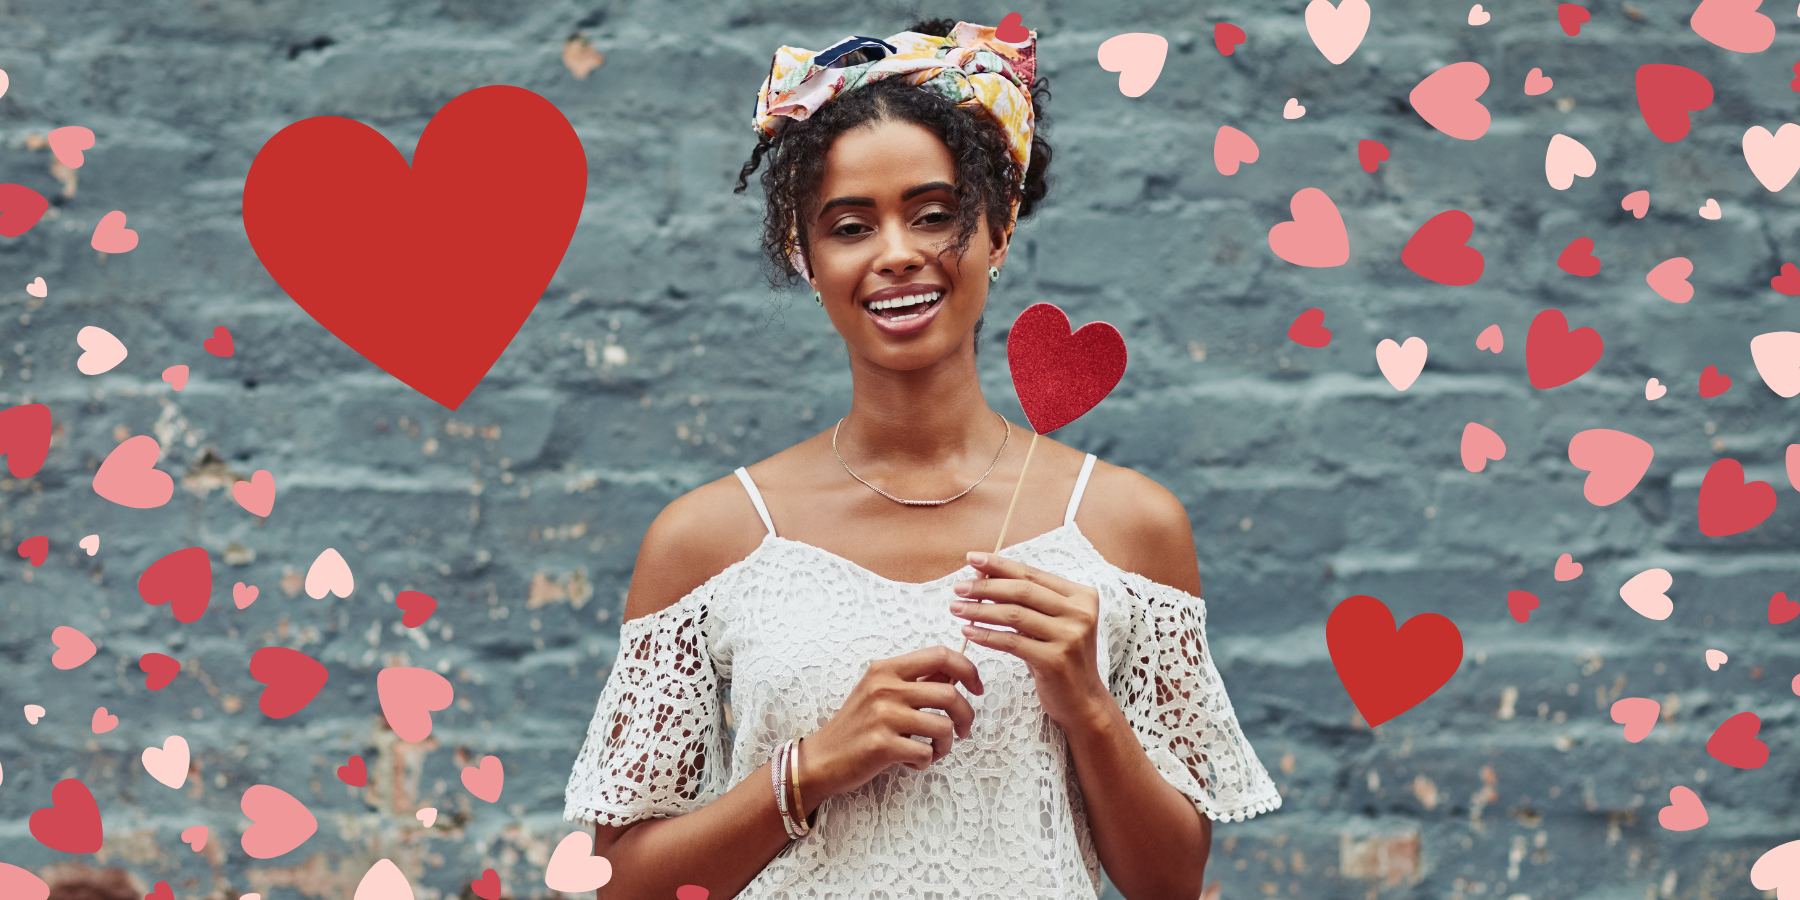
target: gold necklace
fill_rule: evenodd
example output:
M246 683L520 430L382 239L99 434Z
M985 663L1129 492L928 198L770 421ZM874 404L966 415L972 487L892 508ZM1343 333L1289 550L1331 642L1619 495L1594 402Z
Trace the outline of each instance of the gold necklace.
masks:
M838 451L838 434L845 419L841 418L834 429L832 443L833 453L844 468L852 477L889 499L902 504L914 506L941 506L964 496L991 474L1010 438L1010 424L1003 415L998 414L1006 428L1006 433L1001 445L986 472L972 484L954 496L939 500L918 500L895 497L857 475L845 462Z

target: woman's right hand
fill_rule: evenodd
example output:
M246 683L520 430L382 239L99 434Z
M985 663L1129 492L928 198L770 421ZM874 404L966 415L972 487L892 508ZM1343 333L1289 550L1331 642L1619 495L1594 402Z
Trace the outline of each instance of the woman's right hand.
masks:
M802 787L808 796L816 788L826 797L855 790L896 762L920 771L950 753L955 738L969 736L975 711L955 686L959 680L977 695L986 692L976 666L966 655L941 644L894 657L872 661L841 707L822 728L806 736L802 746ZM930 746L911 738L909 734L931 738Z

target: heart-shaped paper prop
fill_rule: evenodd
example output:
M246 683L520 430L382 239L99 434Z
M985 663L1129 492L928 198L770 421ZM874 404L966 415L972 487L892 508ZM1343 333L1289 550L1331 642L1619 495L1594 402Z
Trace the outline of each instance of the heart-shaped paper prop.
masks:
M1117 328L1103 321L1094 321L1072 331L1067 314L1053 303L1038 302L1023 310L1011 326L1007 341L1007 354L1013 382L1023 410L1037 434L1046 434L1069 423L1097 405L1121 379L1127 364L1126 344Z
M1326 631L1328 651L1337 674L1357 709L1372 728L1400 715L1435 693L1454 675L1462 660L1463 644L1459 630L1449 618L1437 613L1416 614L1397 630L1392 613L1380 599L1366 595L1355 595L1339 603L1328 617Z
M568 248L587 192L587 163L579 137L555 105L532 91L511 85L489 85L464 92L444 105L422 131L410 166L387 137L360 122L340 116L313 116L285 127L261 147L246 177L242 208L247 236L258 259L282 289L327 330L382 369L442 405L455 410L484 377L533 310Z

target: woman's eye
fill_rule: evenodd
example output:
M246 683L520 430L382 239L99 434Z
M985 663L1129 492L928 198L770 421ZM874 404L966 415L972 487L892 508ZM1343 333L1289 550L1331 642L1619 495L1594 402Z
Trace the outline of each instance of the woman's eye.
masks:
M942 211L933 211L924 215L920 221L936 220L931 224L939 224L954 218L949 213ZM847 223L832 231L833 236L858 236L854 233L846 232L845 229L852 228L867 227L859 223Z

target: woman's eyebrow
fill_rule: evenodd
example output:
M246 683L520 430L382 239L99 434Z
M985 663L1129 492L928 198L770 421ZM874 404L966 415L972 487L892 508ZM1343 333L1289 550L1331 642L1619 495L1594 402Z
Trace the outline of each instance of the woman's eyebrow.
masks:
M823 204L817 216L822 218L828 211L839 206L875 206L874 198L859 196L840 196L832 199ZM901 201L909 200L918 195L933 190L954 190L954 185L941 181L933 181L915 185L906 189L901 195Z

